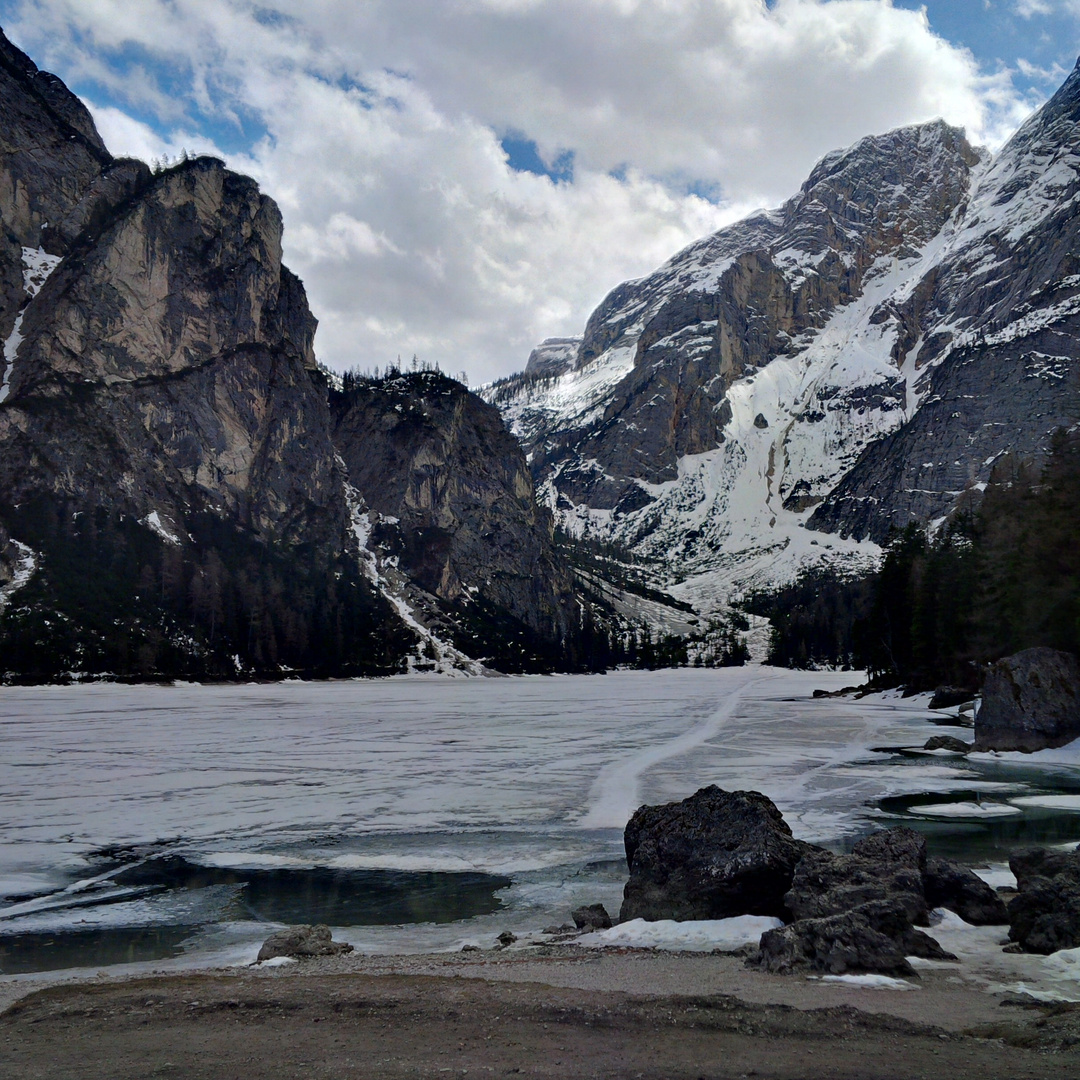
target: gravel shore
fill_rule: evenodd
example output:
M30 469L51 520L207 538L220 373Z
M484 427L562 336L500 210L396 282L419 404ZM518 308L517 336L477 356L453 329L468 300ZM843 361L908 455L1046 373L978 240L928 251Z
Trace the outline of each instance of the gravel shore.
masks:
M471 953L399 956L350 955L289 964L136 978L73 980L42 988L39 981L5 980L8 999L21 992L0 1017L0 1076L13 1078L260 1077L329 1076L386 1077L453 1074L523 1073L565 1077L949 1077L1073 1077L1080 1074L1080 1010L1075 1006L1048 1006L986 991L947 968L924 971L912 990L880 989L748 971L738 956L549 947Z

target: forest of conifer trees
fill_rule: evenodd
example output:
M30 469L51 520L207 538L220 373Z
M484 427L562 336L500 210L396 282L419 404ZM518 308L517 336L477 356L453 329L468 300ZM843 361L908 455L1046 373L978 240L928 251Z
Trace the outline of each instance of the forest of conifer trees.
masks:
M945 684L977 688L985 663L1028 647L1045 646L1080 653L1080 431L1058 432L1042 467L1007 455L998 460L982 498L975 504L976 492L932 538L915 522L892 536L879 572L864 578L846 578L831 570L812 571L779 592L752 597L747 609L770 617L774 628L770 662L793 667L839 666L868 670L873 685L926 689Z

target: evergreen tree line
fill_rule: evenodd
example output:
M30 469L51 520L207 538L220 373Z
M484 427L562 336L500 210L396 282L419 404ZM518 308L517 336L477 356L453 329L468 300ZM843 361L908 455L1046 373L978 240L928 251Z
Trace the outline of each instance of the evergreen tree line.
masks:
M977 508L960 509L934 539L914 522L892 536L879 572L856 580L825 570L807 573L791 586L770 595L751 598L747 609L768 615L773 623L772 662L794 667L841 666L867 669L875 686L904 685L915 691L945 684L976 688L985 663L1026 648L1040 645L1080 653L1080 431L1056 433L1043 467L1007 455L998 461Z
M38 570L0 617L0 675L33 681L57 679L72 671L135 678L182 676L203 678L278 677L289 672L311 675L379 675L401 670L412 639L392 618L391 610L348 559L325 560L303 548L266 544L210 514L193 514L184 522L195 543L184 548L166 542L137 521L105 510L82 512L65 503L43 498L23 503L7 523L40 554Z

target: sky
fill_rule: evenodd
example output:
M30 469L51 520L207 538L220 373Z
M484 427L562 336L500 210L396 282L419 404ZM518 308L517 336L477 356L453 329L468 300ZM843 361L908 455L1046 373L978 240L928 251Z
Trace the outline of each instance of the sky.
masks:
M0 24L13 41L85 99L112 153L152 160L186 151L214 153L255 179L283 208L285 261L304 279L319 326L315 351L329 368L369 370L415 356L478 384L522 369L533 346L546 337L580 335L594 306L620 281L650 272L683 246L761 206L776 206L796 191L818 158L865 135L940 116L966 129L971 141L995 148L1066 78L1080 51L1080 0L666 0L0 0Z

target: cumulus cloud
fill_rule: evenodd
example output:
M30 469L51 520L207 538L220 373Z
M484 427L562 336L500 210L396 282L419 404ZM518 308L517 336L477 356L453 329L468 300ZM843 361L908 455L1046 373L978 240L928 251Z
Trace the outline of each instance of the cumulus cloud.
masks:
M1018 97L1006 73L984 76L971 55L934 35L923 12L895 8L884 0L606 0L280 0L274 5L235 0L13 0L4 5L7 32L42 63L76 85L89 100L111 149L147 157L224 147L231 166L252 173L284 209L286 258L305 280L320 326L316 350L332 367L375 366L413 353L481 381L518 368L538 338L579 332L591 308L620 280L645 273L683 245L758 205L773 205L794 191L818 156L869 133L942 115L980 140L1000 141L1031 105ZM500 140L511 133L535 142L541 159L573 161L572 174L561 180L512 169Z

